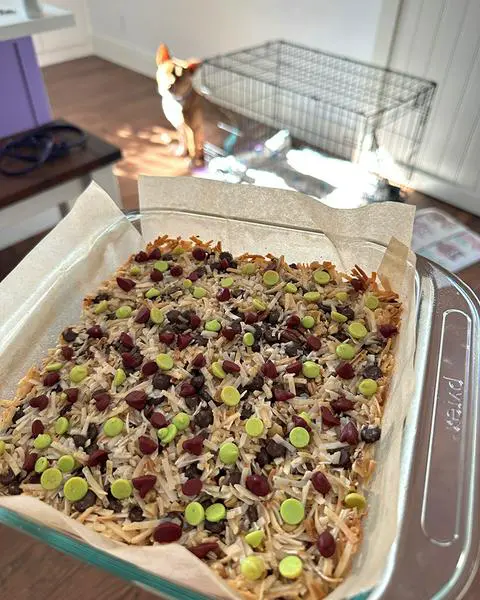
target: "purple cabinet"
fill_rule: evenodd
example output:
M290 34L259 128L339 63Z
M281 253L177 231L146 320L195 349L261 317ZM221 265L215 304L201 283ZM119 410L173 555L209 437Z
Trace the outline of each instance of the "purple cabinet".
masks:
M48 98L40 69L37 60L31 37L24 37L0 42L0 138L40 125L51 120L51 113Z

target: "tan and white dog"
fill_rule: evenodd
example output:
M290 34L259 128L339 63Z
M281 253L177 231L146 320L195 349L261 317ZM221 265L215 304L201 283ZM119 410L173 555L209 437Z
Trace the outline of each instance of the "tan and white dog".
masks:
M193 86L193 75L202 62L193 59L186 61L171 57L166 44L161 44L158 49L156 55L157 70L156 75L158 91L162 98L162 105L165 116L179 133L180 143L178 154L182 156L188 155L192 161L193 165L198 166L202 165L204 160L203 148L204 138L204 131L202 101L201 95L197 93Z

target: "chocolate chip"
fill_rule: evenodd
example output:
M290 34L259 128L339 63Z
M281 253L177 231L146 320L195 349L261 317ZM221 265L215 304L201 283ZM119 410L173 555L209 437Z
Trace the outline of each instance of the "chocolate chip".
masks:
M353 310L350 307L346 306L337 306L336 311L344 316L349 320L353 320L355 318L355 314Z
M10 485L15 479L15 476L13 472L9 467L7 471L7 472L3 474L0 475L0 484L6 486Z
M258 511L255 505L250 505L247 510L246 512L246 516L251 524L257 521L258 517Z
M270 324L276 324L279 322L280 318L280 311L275 309L273 309L269 314L267 319Z
M341 468L348 469L351 467L351 462L350 453L349 449L343 447L340 451L340 455L337 464L333 466L337 466Z
M108 505L109 509L113 510L113 512L117 513L122 512L123 508L121 502L113 497L109 491L108 498Z
M198 394L201 399L208 403L214 400L213 399L213 398L205 388L202 388L199 392L199 394Z
M301 351L301 347L295 342L289 342L285 347L285 354L290 357L296 357Z
M93 303L98 303L105 300L109 300L110 296L109 294L105 293L100 293L93 299Z
M186 405L189 410L194 411L196 410L200 401L198 396L189 396L184 399Z
M241 410L240 417L241 420L245 420L249 418L253 415L254 411L253 407L250 405L244 405Z
M342 342L348 339L349 337L345 332L341 331L337 332L338 333L333 334L333 338L334 336L338 341Z
M197 463L194 463L187 465L184 470L184 473L188 480L189 479L197 479L201 478L202 472L200 469L198 469Z
M270 457L265 448L264 449L263 446L257 454L255 460L259 466L260 468L264 468L266 465L270 463Z
M199 427L204 428L210 426L213 422L214 418L213 415L213 411L208 407L201 410L195 415L194 419L194 423Z
M286 449L283 445L279 444L272 439L270 439L266 446L266 451L271 458L277 458L282 457L286 454Z
M20 419L24 416L24 408L25 407L22 406L18 407L14 414L12 418L12 423L14 424Z
M171 383L170 377L160 372L156 372L154 376L153 375L152 384L155 389L163 390L167 390L170 387Z
M264 383L264 379L262 375L258 374L253 377L253 378L245 387L245 389L251 392L256 391L261 391L263 388Z
M215 534L219 534L223 532L225 528L226 524L226 520L224 519L223 521L217 522L204 521L204 528L209 531Z
M381 429L378 427L363 427L360 432L361 438L365 443L374 443L380 439L381 435Z
M82 500L75 502L74 505L75 510L79 512L83 512L95 504L97 499L96 495L90 489Z
M200 373L192 377L191 381L191 385L197 390L199 390L204 386L205 382L205 378L203 374Z
M135 506L130 509L129 513L129 517L130 521L135 522L140 522L144 520L143 511L140 506Z
M74 443L77 448L81 447L85 448L85 445L87 441L87 438L82 435L76 434L71 436Z
M66 342L73 342L77 337L79 335L70 328L68 328L63 331L62 335L63 337Z
M364 369L363 373L363 377L366 378L373 379L375 380L380 378L384 375L383 374L382 370L376 365L369 365Z
M229 474L227 481L228 485L235 485L240 483L241 477L241 472L237 470L235 470Z
M95 441L98 436L99 431L97 425L93 423L90 423L87 430L87 438L91 440L92 442Z
M8 495L19 495L23 492L22 491L20 487L20 483L17 481L15 481L8 485L7 491Z
M279 341L279 337L278 333L272 332L274 331L270 328L266 327L265 328L263 336L265 340L268 344L274 344L278 342Z

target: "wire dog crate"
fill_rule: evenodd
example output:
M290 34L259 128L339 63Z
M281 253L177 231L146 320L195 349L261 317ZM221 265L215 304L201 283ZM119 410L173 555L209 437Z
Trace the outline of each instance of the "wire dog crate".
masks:
M283 41L272 41L262 45L207 59L201 71L202 87L216 103L259 122L278 128L287 128L294 137L337 157L357 162L364 152L375 151L380 147L386 150L397 164L401 166L407 177L411 174L422 139L436 86L434 82Z

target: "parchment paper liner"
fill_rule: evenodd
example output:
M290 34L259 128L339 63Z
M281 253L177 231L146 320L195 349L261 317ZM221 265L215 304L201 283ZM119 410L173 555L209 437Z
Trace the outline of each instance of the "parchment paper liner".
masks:
M163 214L151 215L141 225L146 242L162 233L199 236L205 239L221 239L225 248L233 252L270 250L275 255L285 254L289 261L328 259L347 271L356 263L366 271L378 271L383 284L399 293L404 304L402 328L396 347L396 365L384 416L381 439L376 448L377 465L368 497L369 514L364 521L364 539L347 580L328 597L332 600L352 596L373 587L379 580L396 532L396 502L400 475L402 430L415 382L413 360L415 340L414 255L409 250L413 228L414 207L388 202L353 210L335 210L299 193L183 178L140 177L140 210L164 208ZM93 183L79 198L70 214L49 233L0 285L0 373L5 374L0 386L0 398L13 398L17 383L29 367L54 345L61 330L78 319L82 297L93 290L133 253L143 246L142 238L102 189ZM228 598L237 597L211 571L207 566L178 544L150 547L132 547L106 538L30 496L0 497L0 505L50 527L78 537L95 547L166 579L195 589L203 593ZM298 229L323 231L326 235L321 244L318 236ZM198 213L225 217L224 221L197 217ZM371 241L388 247L380 261L377 247ZM189 213L182 218L167 209ZM270 226L276 224L285 226L281 233Z

